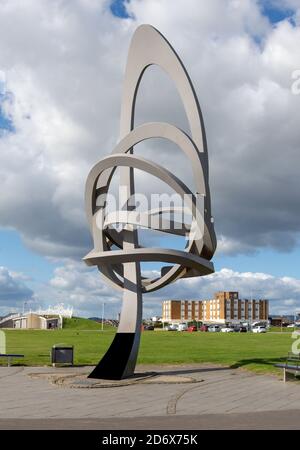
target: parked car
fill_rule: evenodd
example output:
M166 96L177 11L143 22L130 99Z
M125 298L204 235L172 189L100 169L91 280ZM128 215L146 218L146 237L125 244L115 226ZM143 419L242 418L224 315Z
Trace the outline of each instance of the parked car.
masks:
M171 324L167 326L166 329L168 331L178 331L178 325L176 324Z
M221 326L219 325L211 325L208 327L208 331L211 332L220 332L221 330Z
M296 327L296 324L291 324L287 325L287 328L292 328Z
M266 331L266 327L261 326L257 326L257 327L252 328L252 332L255 333L266 333L267 329Z
M187 331L188 329L188 327L186 323L180 323L178 326L178 331Z
M154 326L152 325L145 325L144 328L144 330L153 331L154 330Z
M200 327L200 331L203 332L207 332L208 330L208 326L207 325L203 325Z
M234 332L234 329L230 327L223 327L222 329L221 327L221 332L227 333L230 332Z
M190 326L189 326L187 331L192 332L196 332L197 331L197 327L194 325Z
M246 327L241 326L239 329L239 332L247 332L248 331Z

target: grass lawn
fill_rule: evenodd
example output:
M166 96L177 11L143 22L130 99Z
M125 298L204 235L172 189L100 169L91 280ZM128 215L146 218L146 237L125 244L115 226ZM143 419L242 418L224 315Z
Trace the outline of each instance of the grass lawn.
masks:
M138 362L149 364L173 364L209 362L230 365L234 367L243 367L258 372L279 372L272 366L286 356L292 345L291 333L267 333L263 334L241 333L198 333L157 331L146 331L142 333L141 345ZM50 365L50 350L53 344L74 344L75 365L96 364L107 349L113 338L116 328L106 327L102 333L100 325L97 329L84 330L73 327L60 330L6 330L7 352L22 353L26 357L21 360L14 360L15 364L36 365ZM0 361L0 364L5 364L5 361Z

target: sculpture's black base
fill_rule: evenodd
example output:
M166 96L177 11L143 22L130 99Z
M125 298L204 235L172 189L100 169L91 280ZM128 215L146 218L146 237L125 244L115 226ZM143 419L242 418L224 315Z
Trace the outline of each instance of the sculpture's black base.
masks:
M87 378L115 380L120 380L126 377L126 370L130 356L133 346L135 337L135 333L116 333L114 339L106 353L95 368Z

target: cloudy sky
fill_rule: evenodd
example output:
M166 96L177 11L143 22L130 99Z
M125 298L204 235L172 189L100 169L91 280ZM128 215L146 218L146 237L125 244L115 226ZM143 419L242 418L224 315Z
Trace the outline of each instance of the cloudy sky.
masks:
M118 139L121 92L126 58L131 37L138 24L150 23L162 32L179 53L193 81L203 111L208 141L212 205L219 247L214 258L216 273L200 279L182 280L144 299L145 316L160 313L162 298L210 298L216 290L238 290L242 297L269 297L272 313L292 313L300 311L300 277L299 260L300 204L299 200L300 138L299 114L300 106L300 0L211 0L207 3L196 0L142 0L117 1L99 0L0 0L0 167L1 183L0 206L0 314L22 309L24 301L30 307L61 302L74 306L76 313L84 316L101 315L102 302L106 303L106 316L116 317L120 307L120 296L103 282L96 271L84 265L80 260L92 247L84 211L83 198L85 180L91 166L101 157L110 153ZM174 86L158 68L152 67L144 75L137 101L137 122L164 120L187 129L186 118ZM181 164L175 149L162 145L159 152L162 162L185 179L189 178L189 169ZM146 155L158 149L150 144L140 148Z

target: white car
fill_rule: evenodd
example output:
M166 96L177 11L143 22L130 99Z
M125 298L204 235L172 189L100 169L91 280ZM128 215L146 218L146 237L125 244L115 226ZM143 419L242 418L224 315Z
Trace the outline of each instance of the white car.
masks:
M171 324L166 327L167 331L178 331L178 325L176 324Z
M266 327L261 326L257 326L257 327L252 328L252 332L255 333L266 333L267 329L266 331Z
M232 332L234 332L234 329L229 327L223 327L225 328L221 328L221 332L227 333Z
M187 331L188 329L188 325L185 323L180 323L178 326L178 331Z

